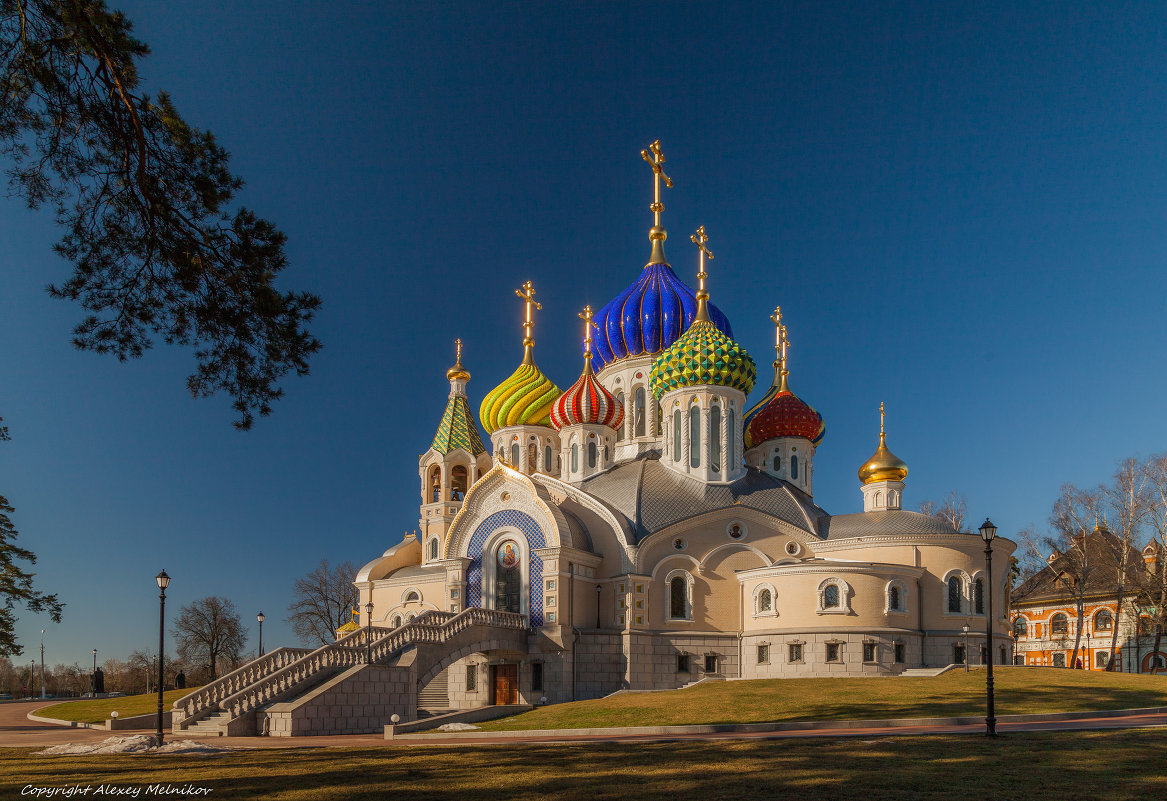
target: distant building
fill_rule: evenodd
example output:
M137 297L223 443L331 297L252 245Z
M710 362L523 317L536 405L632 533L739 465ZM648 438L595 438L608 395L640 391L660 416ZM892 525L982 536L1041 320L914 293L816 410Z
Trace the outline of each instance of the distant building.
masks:
M1158 570L1160 551L1153 543L1141 552L1129 547L1125 555L1126 586L1121 610L1117 598L1117 563L1122 547L1120 539L1102 525L1076 539L1066 553L1052 552L1045 567L1022 583L1012 595L1011 626L1015 640L1014 663L1031 666L1078 667L1091 670L1106 670L1115 625L1118 629L1116 670L1127 672L1151 672L1155 666L1167 669L1167 654L1154 651L1155 637L1154 612L1145 589ZM1084 609L1078 657L1073 656L1078 623L1077 599L1080 595ZM1163 648L1167 648L1167 637L1163 638Z

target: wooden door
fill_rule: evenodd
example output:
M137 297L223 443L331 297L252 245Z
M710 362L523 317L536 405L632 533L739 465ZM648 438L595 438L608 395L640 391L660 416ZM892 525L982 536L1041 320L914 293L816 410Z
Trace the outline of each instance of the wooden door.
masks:
M495 665L491 667L494 673L494 696L496 705L513 704L518 703L518 694L517 690L518 680L518 665Z

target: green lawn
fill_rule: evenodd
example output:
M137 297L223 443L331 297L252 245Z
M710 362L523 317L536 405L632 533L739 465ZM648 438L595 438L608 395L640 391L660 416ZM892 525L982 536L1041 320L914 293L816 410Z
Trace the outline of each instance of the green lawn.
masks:
M985 715L985 673L975 669L969 673L954 671L933 678L782 679L708 683L677 691L621 694L610 698L542 707L517 716L479 724L487 730L544 729L758 722L822 719L886 718ZM995 669L996 715L1167 706L1167 674L1159 676L1046 668L1008 667Z
M0 798L19 798L26 787L138 788L144 798L150 783L211 789L211 799L271 799L275 801L331 801L335 799L463 799L483 796L510 799L709 799L797 798L842 801L946 801L967 797L1017 800L1105 797L1108 801L1167 798L1167 781L1160 768L1167 760L1167 730L1144 730L1007 734L993 741L978 735L868 738L840 738L651 743L458 747L288 749L240 751L212 757L186 755L156 756L34 757L28 749L0 749Z
M153 713L157 712L157 693L113 698L65 702L38 709L33 714L49 718L90 723L100 723L109 719L111 712L116 710L121 718ZM199 688L195 687L164 692L164 710L170 710L173 702Z

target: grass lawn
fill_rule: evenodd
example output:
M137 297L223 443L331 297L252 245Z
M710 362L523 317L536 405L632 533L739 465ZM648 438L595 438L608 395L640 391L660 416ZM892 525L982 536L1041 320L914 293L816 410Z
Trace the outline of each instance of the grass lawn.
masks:
M37 709L33 713L40 716L64 720L92 723L99 723L109 719L111 712L116 710L120 718L155 713L157 709L157 693L114 698L74 701L67 702ZM164 710L169 711L175 701L194 691L198 687L167 691L164 694Z
M699 799L820 798L838 801L895 801L973 797L989 799L1073 798L1144 799L1167 797L1167 780L1160 769L1167 759L1167 729L1008 734L994 741L975 735L860 739L848 738L567 745L529 745L445 748L285 749L235 752L220 756L147 756L35 757L26 749L0 749L0 798L20 798L25 787L137 787L144 798L151 783L210 788L209 798L303 801L343 799L463 799L481 795L509 799Z
M970 672L954 671L932 678L781 679L706 683L688 689L665 692L621 694L610 698L547 706L517 716L479 724L489 730L542 729L761 722L820 719L844 719L984 715L986 675L978 669ZM995 669L996 715L1167 706L1167 675L1145 675L1046 668L1006 667Z

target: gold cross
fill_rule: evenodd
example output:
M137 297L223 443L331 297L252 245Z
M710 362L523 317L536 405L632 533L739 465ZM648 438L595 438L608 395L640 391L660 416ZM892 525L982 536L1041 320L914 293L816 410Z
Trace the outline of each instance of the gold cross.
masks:
M462 341L459 337L455 340L456 348L456 363L459 364L461 363L462 348Z
M671 178L664 173L663 166L665 159L661 150L660 141L656 140L645 150L641 151L642 158L652 167L654 174L654 201L650 208L654 215L654 225L660 226L660 214L664 209L660 196L660 182L662 178L668 188L672 188L673 184Z
M598 325L592 322L594 316L590 304L584 307L583 311L578 316L585 321L585 332L584 336L585 352L585 359L590 361L591 355L591 348L593 340L591 331L594 328L599 331Z
M881 400L880 407L881 425L880 430L880 434L881 440L885 437L885 407L883 402Z
M535 292L532 282L528 280L522 286L522 290L515 290L515 295L525 301L524 339L523 343L525 348L524 359L525 364L534 363L531 351L534 342L531 336L531 330L533 325L532 308L542 310L542 305L534 300Z
M781 325L782 316L780 306L776 307L770 318L776 327L776 342L775 346L776 354L776 361L774 366L778 367L782 357L781 351L782 349L782 323Z
M707 248L708 237L702 224L697 230L697 232L690 237L692 242L698 246L700 253L700 269L698 274L699 288L700 293L705 291L705 279L708 277L705 268L705 261L707 256L711 261L714 257L713 253Z

